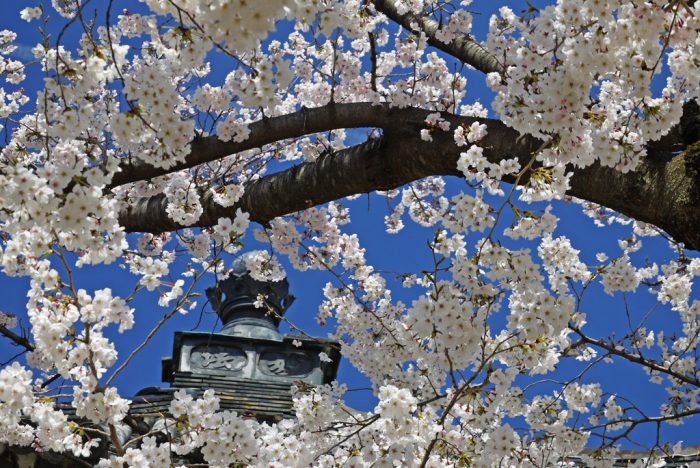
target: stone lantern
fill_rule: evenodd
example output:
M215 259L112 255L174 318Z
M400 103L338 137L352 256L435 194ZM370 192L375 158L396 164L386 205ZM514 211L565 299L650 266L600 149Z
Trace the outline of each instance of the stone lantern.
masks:
M166 411L175 390L184 389L194 397L198 397L209 389L215 390L220 400L220 407L263 420L274 421L294 416L290 389L293 384L303 387L329 383L335 379L340 358L339 343L330 340L293 335L281 335L278 329L281 318L295 299L289 292L289 284L286 278L275 282L263 282L252 278L246 265L246 259L255 253L251 252L238 257L233 264L231 275L206 291L209 301L223 323L223 329L218 333L190 332L175 332L172 358L163 359L161 378L172 386L166 389L151 387L143 390L134 397L130 413L143 415L157 411ZM260 297L264 298L263 308L256 305ZM323 352L330 360L319 358Z

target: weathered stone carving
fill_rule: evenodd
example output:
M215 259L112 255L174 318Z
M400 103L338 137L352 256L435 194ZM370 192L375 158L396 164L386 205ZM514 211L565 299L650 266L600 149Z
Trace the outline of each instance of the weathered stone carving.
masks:
M262 354L259 359L258 367L261 372L268 375L279 376L304 376L310 373L314 368L314 362L309 356L303 353L294 353L269 351Z
M236 347L212 346L197 346L192 351L190 357L191 366L195 369L214 370L221 370L237 372L244 368L247 362L247 357L244 351Z

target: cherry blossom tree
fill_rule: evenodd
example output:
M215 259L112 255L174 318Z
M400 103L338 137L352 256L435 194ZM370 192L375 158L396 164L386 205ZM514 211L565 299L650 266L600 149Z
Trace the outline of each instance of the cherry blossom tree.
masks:
M532 466L563 464L588 446L598 448L587 456L598 465L612 464L618 446L641 427L680 424L700 412L700 375L696 361L700 332L700 302L692 297L694 279L700 271L700 137L700 7L687 0L561 0L539 8L524 2L486 18L470 0L141 0L148 13L118 11L116 1L56 0L16 12L44 33L28 61L15 60L16 33L0 31L0 109L6 137L0 156L0 259L3 275L30 277L25 334L10 314L0 315L0 334L27 352L25 361L13 360L0 369L0 443L87 458L103 440L111 444L99 467L178 465L196 452L211 466ZM195 286L202 277L225 278L231 257L242 250L247 231L266 247L249 266L257 279L281 280L281 261L300 271L323 270L330 276L316 320L332 324L344 358L368 377L379 404L363 413L344 405L345 384L301 390L295 397L296 419L268 425L219 409L214 392L197 401L180 392L170 408L171 424L120 440L130 403L112 383L140 350L123 349L103 334L108 327L125 333L139 325L139 312L131 306L136 295L156 294L163 313L160 325L195 305ZM426 228L433 265L401 276L408 302L393 298L386 275L367 262L346 198L368 193L387 200L386 231L398 234L410 222ZM586 296L596 286L611 296L647 295L664 307L669 329L648 326L646 317L630 314L629 327L605 337L588 331ZM560 200L575 203L598 224L627 226L616 255L585 262L576 242L558 233ZM636 365L667 393L653 414L585 376L594 366ZM98 264L122 266L133 274L133 294L121 297L109 289L85 290L74 272ZM488 107L468 97L472 81L485 82L495 95ZM34 101L21 87L27 73L40 73L45 84ZM677 450L659 436L648 449L649 459ZM579 370L574 378L559 380L555 368L565 361ZM69 403L86 424L69 421L54 403ZM471 27L477 21L488 21L488 36L479 40ZM653 236L664 238L665 252L643 248ZM181 277L169 280L174 261L190 265ZM210 78L219 66L228 74L220 87ZM79 42L65 42L65 32L82 30Z

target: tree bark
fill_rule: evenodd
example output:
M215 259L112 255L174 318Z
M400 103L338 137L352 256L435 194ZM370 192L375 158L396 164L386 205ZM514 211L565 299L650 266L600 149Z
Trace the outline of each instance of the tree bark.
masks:
M193 145L193 152L178 169L217 159L229 153L284 139L334 128L367 127L383 127L382 137L261 178L246 185L243 197L235 207L222 208L207 195L203 199L204 213L195 226L211 226L221 216L232 217L238 207L250 214L252 220L264 224L277 217L351 195L395 188L427 176L442 175L460 176L456 164L459 154L467 149L455 146L452 130L461 124L468 125L476 119L443 113L443 117L452 124L449 132L434 131L432 142L421 141L419 134L430 111L413 108L396 109L385 105L374 106L367 103L333 104L252 124L250 140L242 143L222 143L211 137ZM686 152L675 154L697 136L693 122L697 113L689 112L683 122L661 141L649 145L649 154L635 172L625 174L597 164L574 172L568 194L603 205L637 220L656 225L691 249L700 249L700 158L691 145ZM480 143L488 160L496 163L504 158L517 157L524 166L542 142L537 139L520 135L497 120L477 119L488 126L488 135ZM182 228L167 217L165 196L139 200L120 214L120 223L129 232L163 232ZM155 169L128 168L116 181L123 183L144 179L161 172Z
M485 73L505 71L502 64L480 43L468 37L460 38L448 43L442 42L436 38L435 34L440 28L438 22L425 15L416 15L409 13L400 14L395 1L391 0L372 0L376 10L382 13L392 20L408 30L413 31L417 29L425 33L427 38L428 44Z

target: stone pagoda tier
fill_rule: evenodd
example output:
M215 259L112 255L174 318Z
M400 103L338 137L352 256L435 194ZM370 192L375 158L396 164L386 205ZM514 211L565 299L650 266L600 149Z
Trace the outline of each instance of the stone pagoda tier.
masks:
M233 264L230 276L206 291L210 302L223 323L220 333L175 332L172 357L164 358L162 364L162 381L170 383L170 388L151 387L143 389L133 398L130 415L137 416L166 412L176 390L184 389L194 398L200 397L207 389L214 389L220 400L220 407L263 420L273 421L293 417L291 386L295 384L302 387L329 383L335 379L340 358L339 343L326 339L280 334L278 327L281 319L295 299L289 292L289 284L286 278L276 282L263 282L252 278L246 265L246 260L253 252L239 256ZM264 297L264 307L255 307L260 296ZM325 353L331 361L320 360L319 353Z

